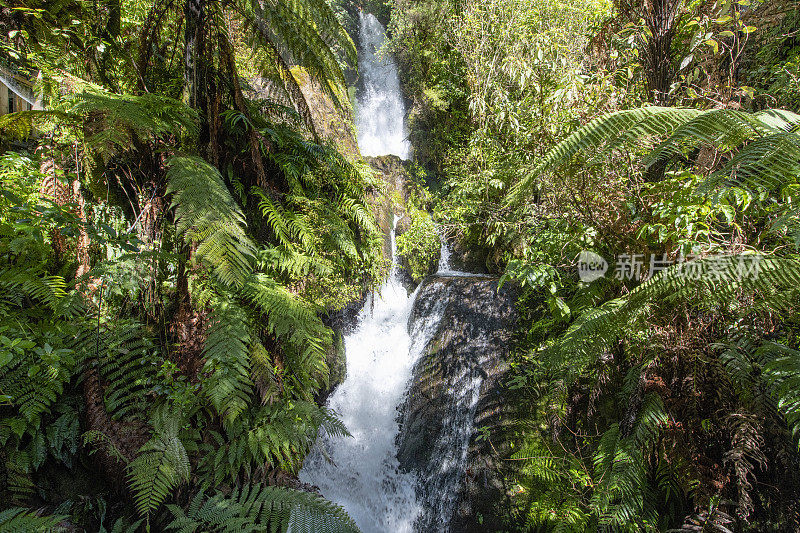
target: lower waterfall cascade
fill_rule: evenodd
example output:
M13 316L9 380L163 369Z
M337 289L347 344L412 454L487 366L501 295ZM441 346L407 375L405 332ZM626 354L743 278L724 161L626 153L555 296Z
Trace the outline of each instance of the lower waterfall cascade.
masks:
M480 339L471 339L463 345L467 352L475 348L476 357L460 357L448 366L453 370L442 380L440 396L445 405L436 436L430 444L429 457L416 466L402 465L398 458L398 447L409 438L403 433L417 430L405 405L414 401L409 392L417 367L430 352L432 339L446 324L446 312L452 312L470 287L497 283L487 277L452 270L448 262L449 250L443 244L439 272L425 280L410 296L402 284L394 251L394 234L392 230L391 238L393 263L390 277L378 292L369 296L359 314L357 327L344 338L347 370L346 378L329 397L327 406L341 416L352 437L335 437L322 433L299 473L300 481L318 487L324 497L342 506L365 533L443 530L455 511L461 483L467 469L467 458L477 405L485 375L486 352L492 348ZM424 286L425 298L418 297Z
M409 296L399 280L397 262L395 258L389 279L377 293L369 296L358 316L358 327L344 339L348 375L328 399L328 407L340 415L353 437L334 438L323 434L306 460L299 476L301 481L318 486L325 497L343 506L364 532L411 532L420 509L416 499L414 474L400 472L395 443L398 433L397 408L403 397L414 363L424 347L431 331L439 321L435 312L409 330L408 323L416 292ZM391 232L392 253L394 259L394 230Z

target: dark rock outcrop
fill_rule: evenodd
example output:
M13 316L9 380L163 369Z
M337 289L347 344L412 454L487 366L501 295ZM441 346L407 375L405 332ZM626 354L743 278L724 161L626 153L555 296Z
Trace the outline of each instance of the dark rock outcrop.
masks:
M456 270L484 274L489 274L491 270L487 267L488 259L488 252L478 247L467 247L456 241L450 243L451 252L450 261L451 266Z
M332 345L327 350L325 356L325 360L329 370L329 378L327 386L319 390L315 396L315 401L320 405L324 405L330 395L338 385L344 382L347 373L346 356L342 331L334 328L334 337Z
M411 317L412 325L429 316L441 314L441 319L414 370L411 386L401 413L401 429L398 441L398 458L403 469L417 472L421 479L419 496L425 510L417 526L418 531L442 531L442 523L449 523L448 531L501 531L510 514L500 455L491 444L501 428L504 408L505 382L511 338L517 317L515 290L506 286L499 291L496 279L488 277L452 277L432 276L423 281Z

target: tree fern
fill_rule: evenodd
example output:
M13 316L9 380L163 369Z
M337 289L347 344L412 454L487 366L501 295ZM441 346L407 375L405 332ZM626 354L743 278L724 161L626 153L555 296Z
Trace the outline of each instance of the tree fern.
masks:
M209 498L202 492L195 497L187 510L173 505L169 508L175 518L168 526L168 530L183 533L187 533L202 530L236 533L240 532L283 531L316 533L329 532L359 532L358 528L341 508L313 494L280 487L275 487L253 484L235 490L227 497L222 494L218 494Z
M250 1L242 2L241 14L251 40L251 49L264 51L271 63L262 63L266 70L277 69L290 100L308 122L310 115L303 112L307 104L288 68L291 63L299 64L315 78L320 80L322 88L328 92L340 106L347 102L340 91L345 84L339 63L334 53L334 49L342 50L347 60L354 63L356 55L355 47L349 36L339 23L329 6L322 0L291 0L269 3Z
M593 120L560 142L542 158L528 175L523 177L514 187L509 196L509 201L516 203L522 200L523 196L530 193L535 182L544 173L552 170L558 166L567 164L575 157L581 154L604 154L608 151L600 149L605 146L611 148L616 147L628 140L635 139L636 133L644 138L668 134L678 126L703 112L691 109L678 109L666 107L647 107L611 113Z
M85 140L92 149L108 158L114 154L130 149L133 139L144 140L179 134L184 131L190 134L196 133L197 114L179 101L153 93L138 95L115 94L87 84L82 92L71 95L53 109L28 111L23 111L6 115L0 118L0 131L6 131L17 137L26 137L32 133L35 126L54 121L62 125L72 125L77 131L79 126L87 126Z
M196 133L197 114L181 102L165 96L153 93L145 93L139 96L112 93L98 90L87 90L72 97L67 104L67 111L72 115L86 118L91 133L85 139L93 149L103 153L107 157L117 152L129 149L134 138L143 140L170 135L178 136L183 132L191 134Z

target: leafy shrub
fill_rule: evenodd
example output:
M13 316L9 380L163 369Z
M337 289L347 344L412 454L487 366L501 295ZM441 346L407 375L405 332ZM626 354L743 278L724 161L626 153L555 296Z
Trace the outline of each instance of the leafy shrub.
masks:
M413 280L418 282L432 271L438 262L441 243L435 224L429 214L412 206L408 211L411 222L407 230L396 238L397 254L401 259L401 263Z

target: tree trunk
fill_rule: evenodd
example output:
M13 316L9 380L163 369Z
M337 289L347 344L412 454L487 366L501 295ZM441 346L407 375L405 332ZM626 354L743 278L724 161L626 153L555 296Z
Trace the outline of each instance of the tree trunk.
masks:
M677 20L678 0L648 0L645 5L644 16L645 24L651 35L645 41L643 60L648 91L653 102L657 105L668 105L671 99L669 93L675 74L675 70L673 65L672 46L677 27Z
M202 57L204 48L204 25L206 0L186 0L184 5L185 27L184 70L184 79L188 105L195 109L201 101L198 94L202 83L198 62L198 58Z

